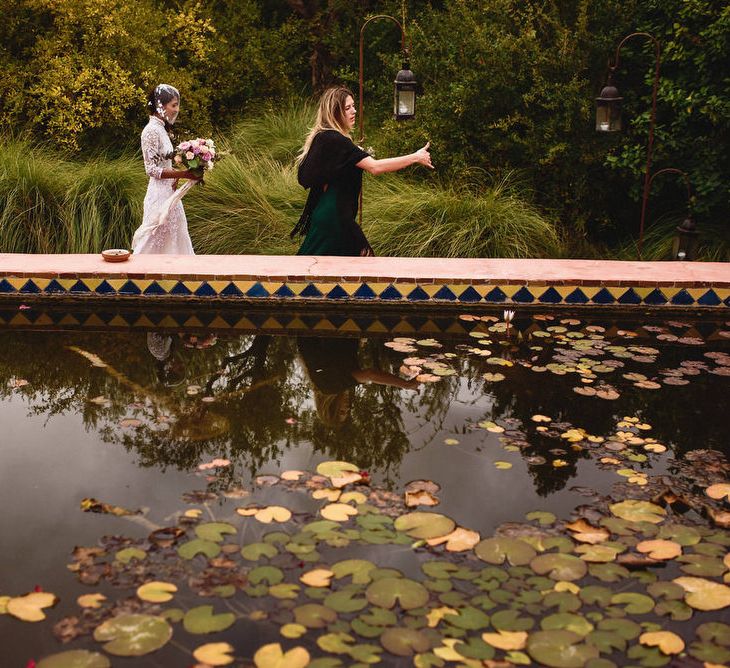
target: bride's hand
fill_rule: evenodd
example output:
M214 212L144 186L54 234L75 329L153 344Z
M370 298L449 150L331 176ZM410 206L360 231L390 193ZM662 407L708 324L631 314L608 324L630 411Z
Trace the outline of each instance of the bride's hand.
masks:
M434 168L431 161L431 157L429 152L430 146L430 140L426 145L414 153L416 163L420 164L431 169L435 169Z

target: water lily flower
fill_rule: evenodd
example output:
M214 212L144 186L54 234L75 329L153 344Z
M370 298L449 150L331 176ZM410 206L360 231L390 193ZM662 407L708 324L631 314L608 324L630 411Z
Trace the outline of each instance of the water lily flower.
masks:
M504 310L503 314L503 318L505 322L510 323L513 319L515 314L515 310Z

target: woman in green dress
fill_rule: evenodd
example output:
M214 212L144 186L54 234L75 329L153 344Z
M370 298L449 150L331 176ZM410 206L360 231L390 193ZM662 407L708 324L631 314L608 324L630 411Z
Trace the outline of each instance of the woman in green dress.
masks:
M326 90L320 101L315 124L311 130L298 157L298 181L309 193L304 210L291 236L304 233L305 237L297 255L372 256L373 252L356 220L363 170L375 175L399 170L414 164L420 164L433 169L428 144L412 154L377 160L352 142L350 134L355 124L356 112L352 93L345 87L336 87Z

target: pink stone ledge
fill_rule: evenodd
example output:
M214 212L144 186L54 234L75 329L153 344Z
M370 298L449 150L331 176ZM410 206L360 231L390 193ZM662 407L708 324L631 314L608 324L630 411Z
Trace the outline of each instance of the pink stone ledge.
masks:
M314 256L218 255L179 256L173 255L133 255L127 262L111 263L94 254L0 254L0 277L173 279L186 280L225 280L349 282L434 283L550 285L653 287L710 287L724 289L730 288L730 263L674 262L644 262L544 259L462 259L379 257L375 258Z

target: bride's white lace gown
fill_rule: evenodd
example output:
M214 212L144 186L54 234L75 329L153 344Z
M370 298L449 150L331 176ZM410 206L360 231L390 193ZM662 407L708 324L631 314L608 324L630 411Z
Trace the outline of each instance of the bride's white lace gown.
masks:
M155 116L151 116L141 135L141 147L146 172L150 178L144 202L143 224L135 231L132 244L134 254L194 254L187 226L186 216L180 198L194 183L189 181L175 192L172 187L174 179L160 179L163 170L173 168L170 156L173 152L173 145L165 129L164 121Z

